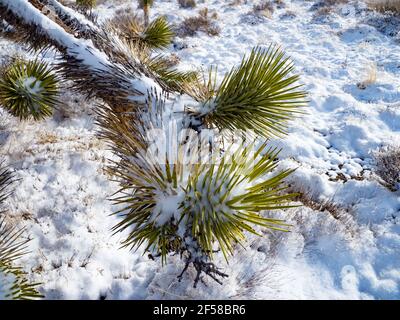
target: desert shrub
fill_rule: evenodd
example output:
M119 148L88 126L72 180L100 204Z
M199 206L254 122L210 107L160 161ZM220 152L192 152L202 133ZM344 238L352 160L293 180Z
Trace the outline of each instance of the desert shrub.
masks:
M371 9L376 10L380 12L391 12L395 14L400 14L400 0L368 0L368 5Z
M216 25L215 21L212 21L216 18L215 14L210 16L207 8L199 11L198 16L186 18L182 23L178 31L178 35L183 36L193 36L199 31L204 32L211 36L217 36L220 32L220 28Z
M35 120L39 120L51 115L57 102L58 90L58 80L52 68L47 64L38 60L30 61L26 61L18 59L3 71L0 81L0 104L13 115L22 119L27 119L31 117Z
M272 1L262 1L262 2L253 6L253 12L258 15L261 15L269 17L274 13L274 5Z
M387 146L375 152L374 156L376 164L376 169L375 173L380 177L384 185L388 187L390 190L395 191L400 188L400 148L395 146Z
M344 227L346 231L353 235L357 232L357 224L353 216L353 211L351 207L346 207L337 202L334 198L328 199L320 199L319 195L318 195L310 189L306 187L294 184L292 184L282 193L285 194L290 193L295 195L293 200L301 203L302 205L312 209L313 210L327 213L340 223Z
M178 0L179 6L182 8L192 8L196 7L196 1L194 0Z
M349 2L349 0L320 0L313 5L310 10L315 11L316 11L315 16L316 17L321 16L328 15L335 11L337 6L341 4L344 4Z

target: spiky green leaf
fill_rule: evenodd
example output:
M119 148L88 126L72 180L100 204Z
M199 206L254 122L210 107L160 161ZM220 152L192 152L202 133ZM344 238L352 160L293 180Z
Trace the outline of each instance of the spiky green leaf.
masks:
M22 256L27 253L26 250L29 239L23 238L25 230L7 224L3 216L5 213L1 206L0 209L0 300L5 299L32 299L42 297L39 293L36 288L38 284L29 282L24 271L21 268L14 265L16 261ZM0 205L6 198L9 194L9 187L13 180L13 177L10 171L0 162Z
M156 49L163 49L167 47L171 44L174 34L171 27L167 21L164 17L158 17L150 23L143 33L143 40L149 48Z
M211 122L221 129L227 128L233 130L237 129L244 130L254 130L256 134L266 137L285 135L289 121L302 112L301 108L306 105L306 91L300 90L302 86L298 84L299 76L292 74L294 67L291 61L280 48L273 46L266 50L258 47L253 49L249 57L244 58L240 66L231 70L224 78L215 95L204 103L206 121Z
M201 165L195 168L190 177L188 185L185 190L186 198L182 205L184 214L187 221L193 220L192 229L192 234L204 251L212 254L215 240L226 257L233 252L233 244L245 239L244 230L258 235L254 227L256 225L274 230L287 231L288 225L280 220L264 217L262 212L272 210L288 208L288 204L294 195L290 194L281 194L283 181L293 170L280 171L270 177L265 176L276 170L278 150L270 149L256 159L254 163L251 162L251 151L255 145L244 145L232 154L227 153L222 159L220 165ZM255 151L254 155L260 155L267 145L264 144Z
M48 64L37 60L31 61L17 60L5 71L0 81L0 104L13 115L22 119L26 119L31 117L37 121L51 115L54 107L57 103L58 89L58 80L53 70Z
M167 86L170 91L184 92L186 88L190 87L192 83L199 81L199 76L197 72L193 71L180 71L173 67L169 66L169 61L160 55L153 57L146 57L142 59L142 63L148 67L154 73L157 78Z

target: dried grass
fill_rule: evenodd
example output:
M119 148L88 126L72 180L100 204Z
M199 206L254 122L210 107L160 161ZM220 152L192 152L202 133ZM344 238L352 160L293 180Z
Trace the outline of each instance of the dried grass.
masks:
M400 146L387 146L378 150L380 151L375 152L374 157L376 165L376 169L375 173L378 175L381 180L381 183L387 187L392 191L399 190L400 184Z
M400 0L370 0L367 2L369 7L374 10L381 12L391 12L395 14L400 14Z
M204 32L210 36L216 36L220 34L220 29L213 20L217 19L217 15L218 14L214 13L210 15L207 8L200 10L198 16L186 18L182 23L177 33L179 36L184 37L189 36L193 36L199 31Z

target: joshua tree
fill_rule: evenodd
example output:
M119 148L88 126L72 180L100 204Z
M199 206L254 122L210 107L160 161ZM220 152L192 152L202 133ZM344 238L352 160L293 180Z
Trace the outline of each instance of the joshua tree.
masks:
M304 107L306 94L297 83L299 77L293 74L293 64L280 48L272 45L268 49L256 48L217 85L216 71L213 67L204 79L169 68L164 58L154 53L155 48L163 47L163 26L157 27L151 37L130 37L110 25L98 25L54 0L0 0L0 16L13 30L13 39L30 45L31 49L55 48L62 56L56 67L62 77L74 81L76 89L102 100L98 113L99 135L106 140L119 160L110 164L109 172L122 185L114 201L124 208L116 213L123 218L115 228L115 232L127 230L129 234L123 244L133 249L140 247L165 263L169 254L180 254L185 263L184 272L192 265L196 270L195 286L203 272L219 282L225 275L212 263L215 252L221 251L227 259L234 252L236 243L244 243L246 232L258 234L261 227L283 231L289 227L283 221L267 217L265 212L288 207L292 195L282 192L282 182L292 171L277 171L279 150L267 148L266 140L270 137L281 137L286 133L287 123ZM175 147L153 148L163 138L177 142ZM247 131L242 142L232 141L236 130ZM176 131L180 134L178 141L171 139ZM46 16L44 7L54 13ZM215 131L217 136L204 136ZM156 45L151 45L150 38L155 40ZM200 136L199 142L192 136Z

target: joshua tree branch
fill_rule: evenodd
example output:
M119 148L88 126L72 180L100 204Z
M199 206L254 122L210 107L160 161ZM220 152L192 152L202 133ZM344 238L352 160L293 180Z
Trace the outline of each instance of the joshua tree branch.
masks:
M124 56L122 45L120 46L121 50L113 49L107 50L116 42L111 42L108 46L104 45L105 41L94 41L79 38L67 31L68 27L65 21L73 22L76 17L64 7L54 0L41 1L37 0L0 0L0 16L14 28L19 42L28 43L33 49L56 48L62 55L63 59L59 64L60 70L66 78L74 81L77 88L85 93L90 97L98 97L114 107L125 106L135 106L145 104L147 93L155 89L161 93L162 89L156 81L152 78L150 73L133 58L129 60ZM46 3L56 7L56 12L64 19L52 19L41 11ZM85 27L88 31L91 26L87 21L80 24L79 28Z

